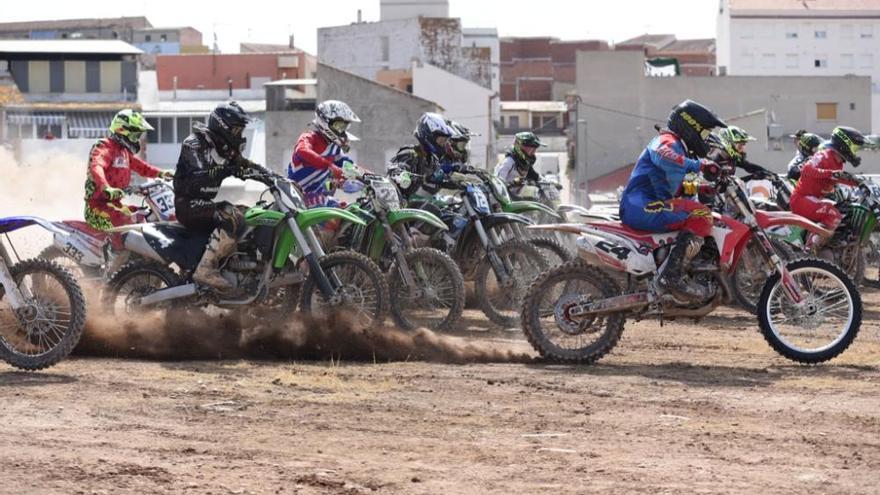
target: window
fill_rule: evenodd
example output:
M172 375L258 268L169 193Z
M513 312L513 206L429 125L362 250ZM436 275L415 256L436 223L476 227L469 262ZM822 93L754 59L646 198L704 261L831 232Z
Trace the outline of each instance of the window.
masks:
M814 38L819 39L826 39L827 37L827 32L826 28L817 26L814 31Z
M750 54L743 54L742 57L742 66L745 68L753 68L754 66L754 55Z
M817 68L827 68L827 60L828 59L823 56L822 57L818 57L814 59L814 67Z
M869 39L873 38L873 25L868 24L866 25L862 25L860 29L860 38L863 39Z
M513 129L517 129L520 128L519 116L517 115L512 115L508 117L509 124L509 128Z
M849 109L852 111L854 111L856 108L856 104L853 102L852 101L849 105Z
M54 138L62 138L62 128L60 124L39 124L37 127L37 138L43 139L51 135L53 139Z
M768 69L774 69L776 64L776 54L763 54L761 58L761 68Z
M786 54L786 68L798 68L799 64L799 59L798 54Z
M840 28L841 38L845 39L849 39L853 38L854 33L853 29L853 25L847 24L843 24Z
M151 36L150 34L146 34L145 37L145 42L151 42Z
M170 117L164 117L159 119L159 123L160 125L157 129L160 138L159 142L164 144L169 143L175 143L174 134L174 130L175 119Z
M785 38L788 39L794 39L798 38L798 29L797 25L787 25L785 28Z
M874 66L873 61L873 54L859 54L859 68L864 69L873 69Z
M841 54L841 69L852 69L854 66L854 54Z
M389 62L389 36L380 36L381 54L381 62Z
M816 103L816 119L822 121L837 121L837 103Z
M149 131L146 133L147 143L152 144L158 143L159 139L160 125L158 119L151 117L147 117L146 120L154 129L153 131Z
M160 42L166 42L167 40L167 34L161 34L160 37Z
M191 121L190 117L177 117L177 142L182 143L190 133L191 125Z

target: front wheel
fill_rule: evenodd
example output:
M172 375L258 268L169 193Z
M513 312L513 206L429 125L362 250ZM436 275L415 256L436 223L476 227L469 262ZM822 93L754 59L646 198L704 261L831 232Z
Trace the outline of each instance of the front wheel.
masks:
M527 289L534 279L547 269L547 262L535 246L524 240L514 239L502 243L495 251L505 273L499 275L487 255L481 260L475 271L475 291L483 311L492 322L506 328L513 327L517 324L523 298Z
M86 308L81 288L71 273L55 263L42 259L26 260L10 268L10 273L17 286L27 294L22 308L13 311L6 298L0 307L0 358L18 368L29 370L38 370L55 364L68 355L79 341L84 329Z
M562 245L559 241L551 237L537 237L528 240L528 242L537 248L551 267L555 267L572 260L573 257L569 250Z
M528 341L542 357L556 361L583 364L593 363L609 352L618 343L624 327L625 319L623 312L600 315L574 316L574 310L578 305L620 295L621 291L615 281L605 273L577 259L556 267L537 278L526 293L521 316L522 327Z
M366 257L352 251L337 251L329 254L320 259L320 265L334 289L334 294L329 301L321 292L313 276L309 276L304 283L302 289L301 309L304 313L327 316L339 307L347 307L354 310L357 322L369 328L382 325L388 301L388 287L384 276L378 267Z
M417 248L405 253L405 259L414 283L414 287L407 286L397 262L392 265L389 272L390 307L392 316L398 325L408 331L420 327L443 331L453 329L461 317L465 300L464 281L459 268L449 256L435 249L427 248Z
M848 276L833 264L823 260L808 258L787 263L787 269L805 299L799 304L792 303L781 282L779 272L769 278L762 291L758 307L759 324L764 337L774 350L789 359L803 363L817 363L827 361L841 354L854 340L859 330L862 317L862 302L859 293Z
M739 305L751 314L757 314L758 301L765 284L771 272L763 255L763 248L758 239L753 237L748 242L734 269L732 280L732 289L733 295ZM794 260L797 256L793 249L780 239L770 237L770 241L779 257L784 261Z

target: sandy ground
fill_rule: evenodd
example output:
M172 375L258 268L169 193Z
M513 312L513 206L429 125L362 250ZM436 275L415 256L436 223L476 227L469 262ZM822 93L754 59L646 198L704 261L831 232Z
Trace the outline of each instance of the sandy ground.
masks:
M532 352L519 333L490 329L479 313L471 311L452 348L466 341L505 351L484 364L450 364L409 360L394 362L345 359L331 361L251 360L158 361L76 356L43 373L23 373L0 367L0 493L305 493L629 493L878 493L880 489L880 335L877 321L880 293L866 293L865 325L849 351L829 364L811 367L795 365L774 354L760 337L753 317L725 308L698 325L645 323L629 324L617 349L594 367L573 367L523 361L517 355Z

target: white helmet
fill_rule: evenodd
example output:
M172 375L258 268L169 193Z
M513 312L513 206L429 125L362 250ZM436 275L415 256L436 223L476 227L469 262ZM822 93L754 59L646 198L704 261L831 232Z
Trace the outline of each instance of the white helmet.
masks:
M356 141L359 139L347 131L351 123L357 123L362 122L346 103L336 100L327 100L318 104L315 111L316 117L313 121L313 125L327 140L346 147L349 142Z

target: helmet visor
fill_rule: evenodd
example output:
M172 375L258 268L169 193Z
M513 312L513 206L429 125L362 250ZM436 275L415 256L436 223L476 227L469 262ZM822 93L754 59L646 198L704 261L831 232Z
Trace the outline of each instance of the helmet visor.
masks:
M447 141L448 143L449 137L447 136L443 135L439 135L435 137L435 142L438 147L445 148Z
M349 127L350 123L344 120L340 119L336 119L330 123L330 127L336 134L340 135L344 135Z

